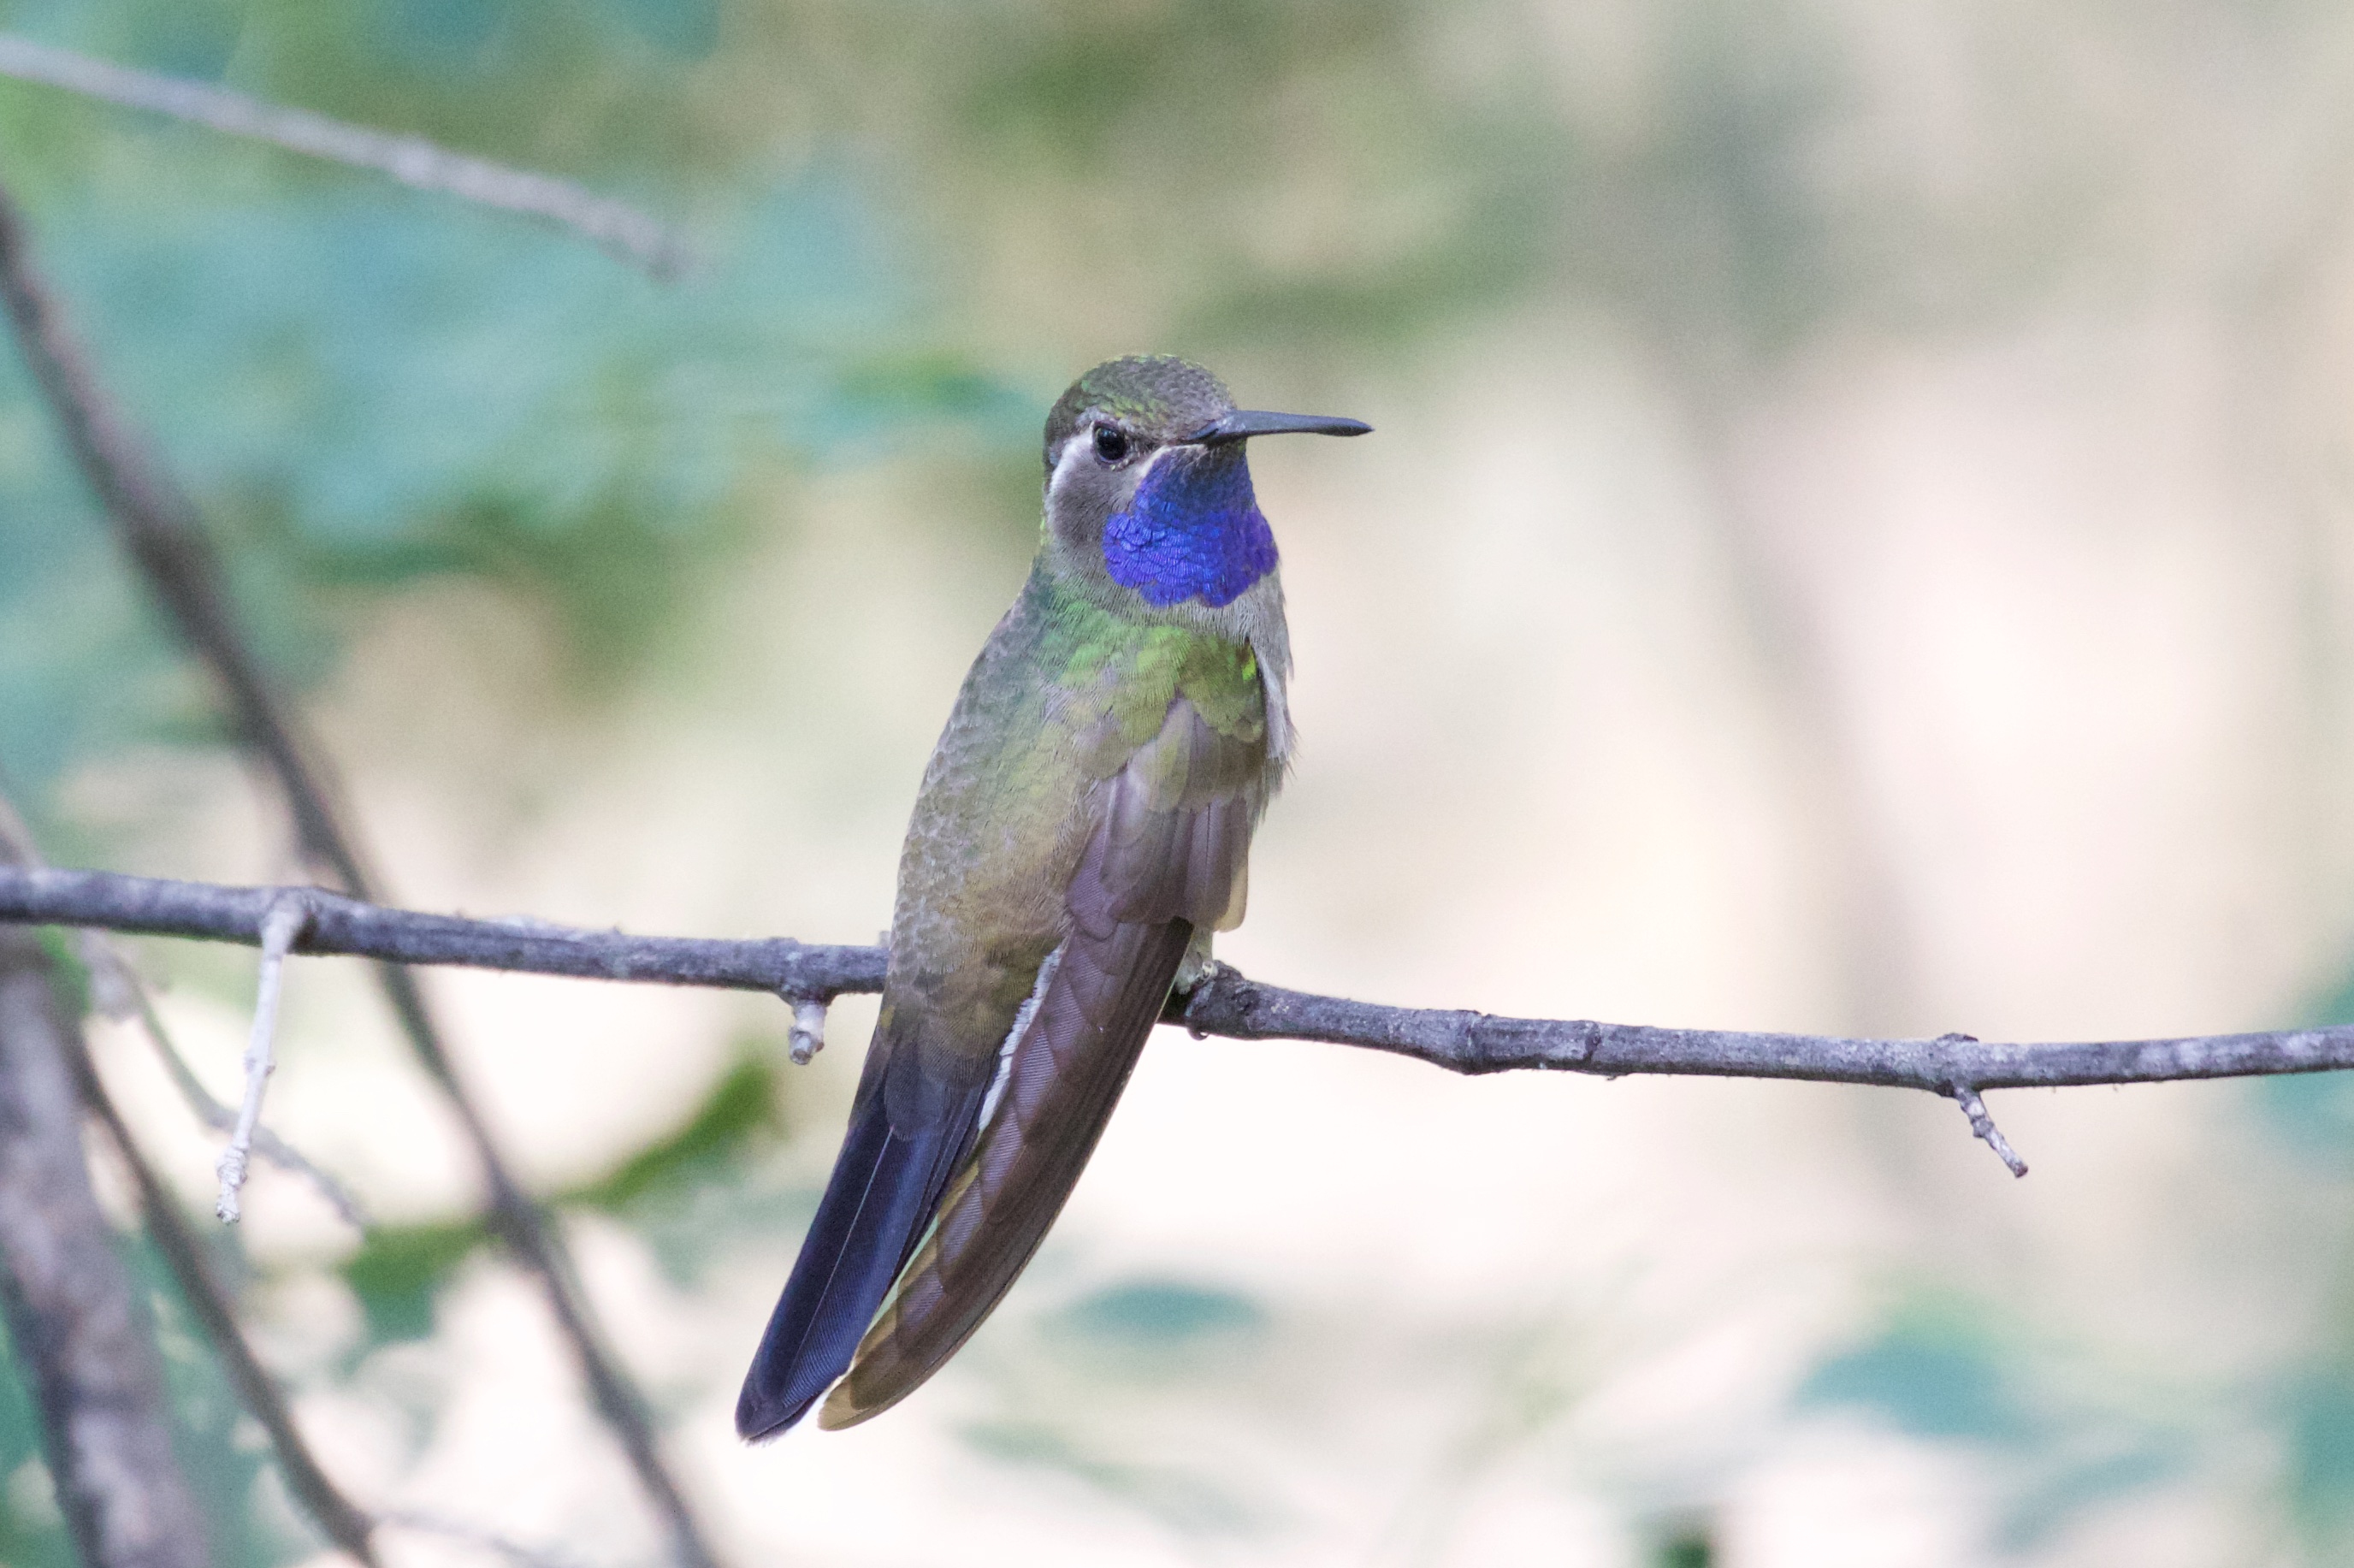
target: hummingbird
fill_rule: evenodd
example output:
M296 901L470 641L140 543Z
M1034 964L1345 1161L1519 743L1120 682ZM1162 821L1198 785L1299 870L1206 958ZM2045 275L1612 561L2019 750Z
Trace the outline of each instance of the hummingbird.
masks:
M1174 986L1208 962L1210 936L1242 920L1249 842L1293 749L1285 691L1291 662L1274 537L1257 503L1245 455L1250 438L1285 433L1360 436L1371 428L1354 419L1242 410L1210 372L1174 356L1128 356L1088 370L1055 404L1044 429L1044 497L1039 549L1025 585L971 665L925 772L899 863L885 981L843 1142L799 1255L747 1374L735 1416L740 1436L756 1441L790 1428L823 1397L819 1425L839 1429L879 1414L918 1387L971 1336L1024 1268L1074 1188Z

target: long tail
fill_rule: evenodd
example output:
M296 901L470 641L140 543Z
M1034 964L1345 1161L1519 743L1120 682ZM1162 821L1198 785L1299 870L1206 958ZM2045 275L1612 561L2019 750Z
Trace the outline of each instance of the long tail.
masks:
M1001 1104L940 1200L938 1215L821 1413L820 1425L833 1429L867 1419L899 1401L929 1377L981 1323L1030 1260L1078 1181L1161 1010L1193 930L1182 919L1148 926L1105 921L1091 931L1084 920L1074 932L1013 1052Z
M929 1221L979 1117L980 1091L963 1094L912 1131L893 1126L884 1093L886 1054L879 1039L870 1050L870 1071L863 1075L845 1139L795 1265L747 1374L736 1413L737 1431L747 1440L761 1439L790 1426L848 1367L863 1335Z

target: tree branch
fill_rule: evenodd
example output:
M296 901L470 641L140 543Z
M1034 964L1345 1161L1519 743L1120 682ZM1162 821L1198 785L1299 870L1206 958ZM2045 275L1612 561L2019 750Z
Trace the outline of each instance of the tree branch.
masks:
M368 898L372 882L355 836L345 829L324 772L294 715L281 701L236 626L215 554L195 507L108 399L33 256L29 230L4 185L0 185L0 293L36 381L92 490L104 506L131 558L188 646L217 678L242 738L277 777L306 858L358 898ZM620 1443L686 1568L712 1568L716 1559L661 1453L643 1404L589 1315L563 1249L508 1167L486 1120L460 1079L413 973L387 963L376 970L387 1001L422 1068L444 1094L473 1153L488 1191L488 1224L541 1284L553 1318L575 1353L593 1406Z
M1163 1020L1196 1033L1244 1040L1298 1039L1384 1051L1469 1075L1533 1068L1602 1075L1659 1075L1786 1079L1919 1089L1959 1101L1975 1120L1984 1114L1977 1092L1993 1088L2083 1086L2354 1069L2354 1026L2107 1042L2000 1044L1953 1033L1935 1039L1876 1039L1661 1027L1391 1006L1288 990L1251 980L1227 965L1214 962L1193 991L1173 999ZM90 872L0 867L0 919L258 945L261 916L292 891L309 900L313 915L293 951L576 978L773 992L796 1002L880 991L887 957L884 948L807 945L785 938L725 939L655 937L571 927L529 918L475 919L387 908L317 890L228 886Z
M880 991L885 959L881 948L807 945L786 938L711 939L650 937L576 928L527 917L477 919L390 909L321 889L250 888L135 877L99 872L0 867L0 919L259 945L260 925L275 900L294 890L307 902L311 919L291 949L299 954L364 957L398 964L465 967L557 976L766 991L825 1000L839 994Z
M92 1568L203 1568L208 1560L201 1515L173 1453L160 1361L88 1174L70 1065L80 1042L57 997L48 956L28 932L0 933L0 1298L14 1348L34 1393L57 1499L82 1561Z
M149 1234L174 1277L190 1311L211 1342L239 1400L268 1435L289 1492L331 1542L368 1568L379 1562L371 1538L376 1521L342 1493L307 1446L285 1401L239 1327L229 1298L213 1276L200 1245L167 1186L141 1150L83 1050L75 1050L71 1062L80 1097L94 1115L133 1177Z
M48 86L272 144L288 151L380 173L404 185L516 213L574 230L617 258L663 281L676 279L692 266L691 250L674 232L630 205L602 196L568 181L459 154L421 137L391 134L204 83L156 75L0 33L0 75Z

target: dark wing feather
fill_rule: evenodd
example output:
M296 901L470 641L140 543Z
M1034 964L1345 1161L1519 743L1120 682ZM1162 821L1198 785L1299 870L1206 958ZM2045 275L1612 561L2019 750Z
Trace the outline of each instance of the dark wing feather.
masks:
M918 1387L977 1329L1029 1261L1078 1180L1161 1009L1194 930L1238 918L1244 858L1264 797L1267 756L1262 737L1219 733L1182 699L1172 705L1161 733L1098 790L1097 823L1067 892L1068 930L1013 1043L998 1099L968 1160L946 1191L937 1224L914 1256L820 1416L821 1425L838 1428L875 1415Z
M868 1054L843 1147L787 1286L768 1325L741 1391L736 1417L738 1435L750 1441L790 1427L849 1365L861 1338L927 1226L958 1164L969 1149L986 1090L983 1085L893 1086L892 1080L922 1071L915 1050L895 1048L887 1022L879 1025Z

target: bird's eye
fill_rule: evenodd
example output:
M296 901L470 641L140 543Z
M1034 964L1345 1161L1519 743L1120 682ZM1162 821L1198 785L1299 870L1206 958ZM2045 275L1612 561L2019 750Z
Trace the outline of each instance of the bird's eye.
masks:
M1108 464L1115 464L1124 460L1129 453L1131 440L1126 432L1112 425L1098 425L1094 431L1094 448L1098 459Z

